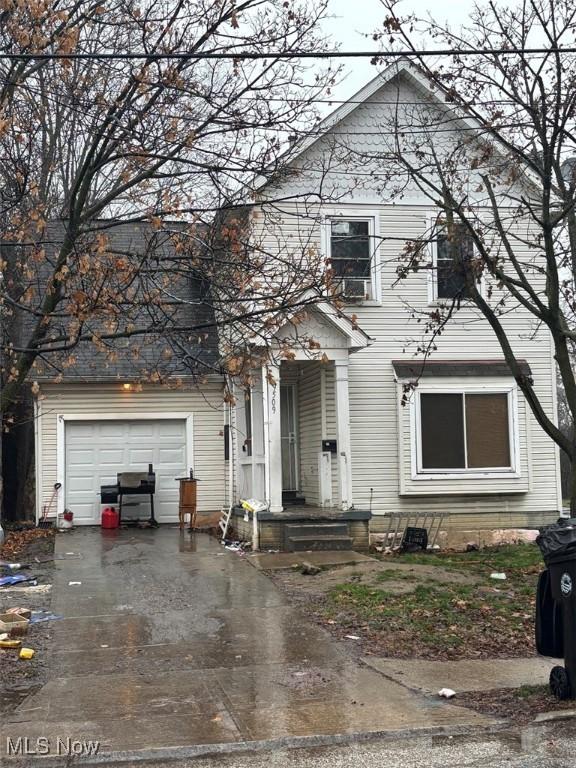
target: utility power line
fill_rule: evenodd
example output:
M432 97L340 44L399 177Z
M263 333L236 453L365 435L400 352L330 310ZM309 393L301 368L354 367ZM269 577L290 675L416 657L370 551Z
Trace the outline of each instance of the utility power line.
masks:
M269 52L241 51L174 52L168 53L74 53L0 53L0 59L22 61L60 60L141 60L146 61L169 60L207 60L211 59L236 60L267 60L276 58L287 59L373 58L412 58L442 56L503 55L525 55L576 54L576 47L524 48L510 48L499 48L436 49L416 51L411 50L389 51L323 51L317 52L301 51L273 51Z

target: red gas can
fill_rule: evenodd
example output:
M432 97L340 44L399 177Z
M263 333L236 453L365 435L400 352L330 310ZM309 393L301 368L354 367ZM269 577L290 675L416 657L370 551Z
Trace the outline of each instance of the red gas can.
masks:
M113 529L118 528L119 524L119 516L117 511L112 507L107 507L102 511L101 520L101 524L102 528L107 529Z

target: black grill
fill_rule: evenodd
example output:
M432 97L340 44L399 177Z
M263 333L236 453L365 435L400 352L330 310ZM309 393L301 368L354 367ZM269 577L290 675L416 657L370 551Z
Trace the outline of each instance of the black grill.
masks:
M117 481L116 485L103 485L100 490L101 504L119 503L119 516L121 521L123 501L123 496L148 495L150 500L150 523L156 524L154 513L154 497L156 486L156 477L152 464L149 464L147 472L121 472L117 473Z

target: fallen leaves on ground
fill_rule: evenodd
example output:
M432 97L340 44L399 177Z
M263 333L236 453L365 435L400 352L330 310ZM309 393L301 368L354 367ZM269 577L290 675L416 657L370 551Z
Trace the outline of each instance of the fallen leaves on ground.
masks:
M0 559L10 561L14 561L23 553L30 553L31 549L35 548L36 543L39 542L41 547L45 540L51 541L54 537L54 530L30 527L15 531L7 531L5 543L0 549Z

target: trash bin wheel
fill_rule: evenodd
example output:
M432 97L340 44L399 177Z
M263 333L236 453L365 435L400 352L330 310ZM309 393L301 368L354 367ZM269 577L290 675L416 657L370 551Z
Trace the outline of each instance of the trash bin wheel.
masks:
M561 666L554 666L551 671L549 680L550 690L555 697L560 700L565 700L570 698L571 694L571 688L569 678L565 668Z

